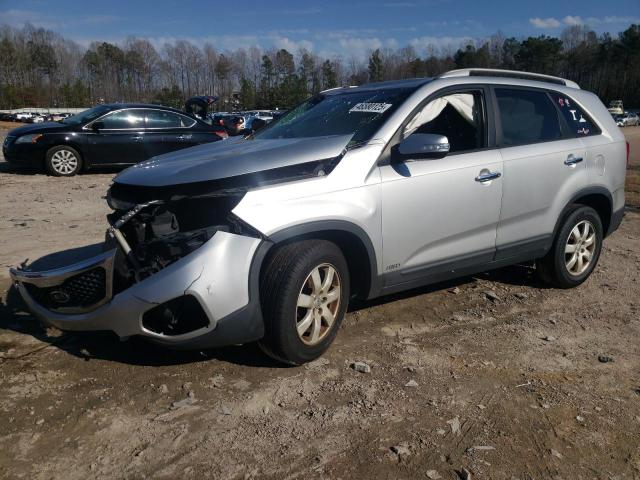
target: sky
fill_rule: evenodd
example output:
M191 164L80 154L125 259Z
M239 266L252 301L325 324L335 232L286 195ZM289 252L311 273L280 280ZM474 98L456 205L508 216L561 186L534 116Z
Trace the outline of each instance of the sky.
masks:
M209 41L220 50L251 46L285 48L291 51L305 48L323 56L340 55L360 57L376 48L414 46L421 55L428 45L457 48L466 41L484 39L499 30L506 36L525 37L531 35L559 35L565 26L586 24L599 33L608 32L616 34L634 23L640 23L640 0L591 0L573 1L551 0L499 0L495 1L467 0L330 0L318 1L246 0L233 2L219 1L171 0L140 1L136 0L81 1L58 0L0 0L0 23L20 27L27 22L53 30L86 46L93 40L119 42L131 35L148 38L159 48L167 41L185 39L201 45Z

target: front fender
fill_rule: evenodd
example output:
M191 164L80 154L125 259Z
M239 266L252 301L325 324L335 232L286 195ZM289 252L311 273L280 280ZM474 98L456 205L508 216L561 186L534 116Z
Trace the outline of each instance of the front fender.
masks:
M253 192L249 192L232 212L275 243L297 236L318 232L334 230L344 231L355 235L361 240L369 255L372 274L382 270L381 210L379 192L380 184L370 184L355 188L298 198L267 201L269 197L262 192L256 192L260 196L252 197ZM309 180L309 183L323 180Z

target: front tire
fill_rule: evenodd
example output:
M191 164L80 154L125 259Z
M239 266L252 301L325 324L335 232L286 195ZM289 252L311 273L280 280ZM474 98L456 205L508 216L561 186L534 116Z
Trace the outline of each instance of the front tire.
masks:
M575 205L566 215L556 235L551 249L546 256L536 262L539 277L546 283L561 288L570 288L580 285L590 276L598 261L601 252L603 236L603 229L601 220L597 212L591 207Z
M264 352L279 361L293 365L299 365L316 359L326 351L334 339L345 315L349 299L350 281L347 263L340 249L333 243L323 240L304 240L279 247L269 259L261 277L260 295L265 326L265 337L258 343Z
M78 151L71 147L66 145L53 147L47 151L45 158L45 167L48 174L55 176L61 176L68 177L73 176L80 172L82 165L82 160Z

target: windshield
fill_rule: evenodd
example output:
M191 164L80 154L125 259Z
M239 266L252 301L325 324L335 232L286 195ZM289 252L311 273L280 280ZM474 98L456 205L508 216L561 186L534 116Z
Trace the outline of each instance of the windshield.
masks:
M352 135L349 145L365 142L370 139L391 114L398 108L415 89L411 88L390 88L392 89L347 92L335 94L319 94L307 100L286 114L268 128L256 134L254 138L265 139L298 138L337 135Z
M62 120L62 123L70 125L78 125L86 123L91 121L110 111L112 109L103 105L98 106L94 107Z

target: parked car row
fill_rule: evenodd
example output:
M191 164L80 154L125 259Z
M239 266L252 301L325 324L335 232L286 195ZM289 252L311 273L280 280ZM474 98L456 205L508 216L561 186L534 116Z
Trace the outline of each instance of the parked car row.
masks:
M215 125L219 125L224 127L228 131L229 135L237 135L258 130L267 124L280 117L287 112L281 111L259 110L251 110L253 111L231 112L217 112L208 114L207 118Z
M31 123L41 123L49 121L60 121L73 115L70 113L66 113L44 114L32 112L19 112L15 113L0 113L0 121Z
M7 161L14 164L43 166L53 176L72 176L85 169L97 166L130 165L161 154L205 143L222 140L228 136L223 127L210 125L173 108L143 104L108 104L97 106L57 122L48 122L37 125L24 126L10 131L4 141L3 154Z
M636 126L640 125L640 117L637 113L631 112L625 112L620 115L613 115L613 117L619 127Z
M9 132L3 144L3 155L8 162L16 164L42 166L49 174L57 176L72 176L85 169L95 166L130 165L164 153L224 139L230 136L247 135L262 128L282 111L257 110L246 112L209 114L208 109L217 101L217 97L207 96L197 96L187 100L183 111L157 105L141 104L114 104L100 105L73 116L69 114L40 115L29 112L19 112L12 117L14 121L38 124L33 126L17 128Z

